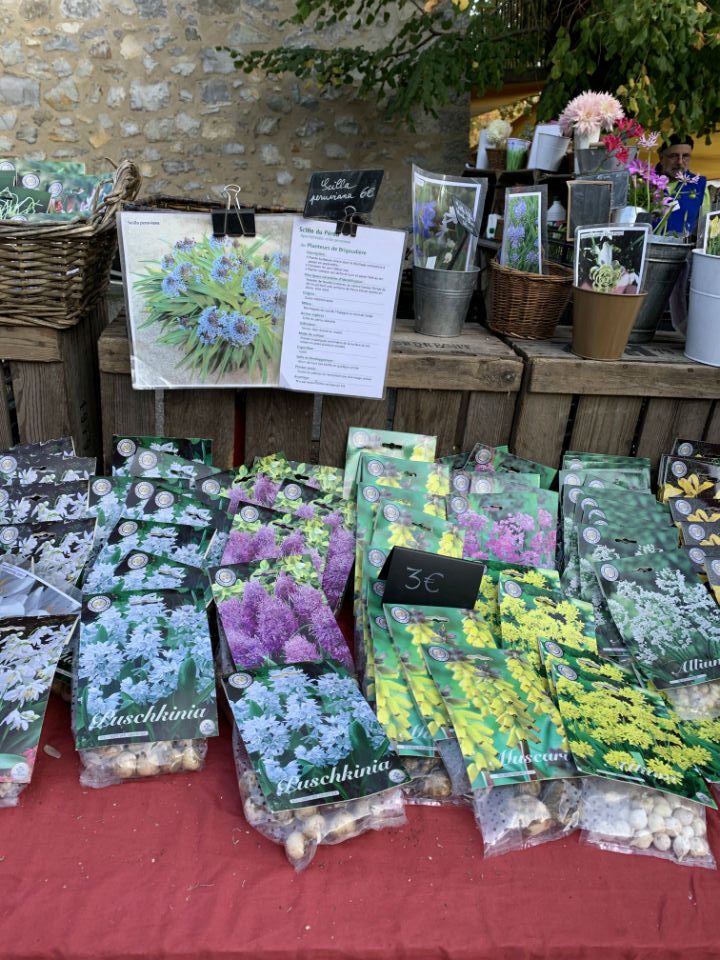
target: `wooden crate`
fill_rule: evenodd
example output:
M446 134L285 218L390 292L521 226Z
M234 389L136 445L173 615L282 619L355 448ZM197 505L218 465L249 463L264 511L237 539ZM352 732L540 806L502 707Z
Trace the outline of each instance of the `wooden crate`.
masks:
M213 437L216 463L221 466L251 461L254 456L282 450L291 459L337 465L344 463L348 427L352 425L438 434L438 455L470 449L479 439L498 444L509 441L517 394L522 376L522 361L505 343L477 325L467 325L463 334L455 338L434 338L413 333L412 321L398 321L393 338L385 399L367 400L297 393L274 389L236 391L228 389L134 391L131 385L126 319L122 315L104 331L99 343L104 451L108 463L112 433Z
M106 302L102 300L86 313L77 325L61 330L38 326L0 326L0 355L4 361L0 395L0 449L18 442L29 443L66 435L73 435L77 452L82 455L101 456L100 401L97 350L98 339L108 319Z
M564 330L552 340L535 341L517 340L509 341L525 361L525 370L513 428L512 449L519 455L556 466L566 449L648 457L656 466L661 454L670 450L673 440L678 436L720 442L720 377L717 369L691 361L683 355L683 341L673 334L661 335L650 345L629 345L621 360L607 362L581 359L570 353L570 333Z

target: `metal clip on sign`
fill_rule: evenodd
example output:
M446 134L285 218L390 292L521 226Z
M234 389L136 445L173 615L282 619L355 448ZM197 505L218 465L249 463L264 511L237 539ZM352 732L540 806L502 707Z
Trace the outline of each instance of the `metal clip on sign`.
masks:
M245 208L240 206L239 197L242 188L236 184L227 184L224 189L226 200L225 210L212 211L212 217L213 233L216 238L239 236L252 237L256 236L255 217L255 210L251 208Z
M349 205L345 207L345 214L344 218L336 222L336 236L341 235L355 237L357 233L357 225L362 222L362 218L358 215L355 206Z

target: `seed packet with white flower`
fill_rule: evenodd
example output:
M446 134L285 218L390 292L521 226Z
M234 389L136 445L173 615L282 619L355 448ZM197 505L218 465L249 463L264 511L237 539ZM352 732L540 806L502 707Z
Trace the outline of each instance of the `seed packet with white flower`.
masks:
M231 655L237 669L254 669L269 663L284 664L331 659L353 672L354 666L351 653L320 586L318 575L309 557L294 555L277 560L267 560L251 565L225 565L210 572L213 596Z
M3 619L0 623L0 806L15 806L20 791L31 779L44 717L54 673L61 654L68 644L77 622L77 614L39 618Z
M80 607L80 592L74 587L68 584L62 588L51 584L44 578L25 569L0 559L0 620L8 618L59 616L78 614Z
M673 497L692 498L701 498L716 501L720 500L720 463L698 459L666 456L661 459L659 471L659 499L664 503Z
M283 667L272 666L231 675L224 684L241 739L249 755L268 806L275 811L330 804L370 796L408 781L386 735L352 677L341 667L325 662L299 664Z
M72 521L85 518L87 514L88 500L88 481L56 484L42 484L42 483L25 486L15 483L7 487L0 487L0 524L18 523Z
M581 772L614 780L629 781L689 798L707 806L716 807L698 768L707 760L707 752L684 741L676 716L658 693L631 683L627 674L605 661L594 658L588 654L576 659L566 653L562 663L552 663L553 678L559 707L573 757Z
M64 456L75 456L74 442L72 437L63 437L44 441L17 445L1 453L11 453L16 456L27 455L52 454L60 454Z
M343 486L343 495L347 498L353 498L355 491L355 486L359 478L360 456L365 453L406 460L432 462L435 456L437 437L357 427L349 427Z
M0 555L6 560L26 566L29 562L31 570L48 581L61 587L76 584L79 579L92 551L94 542L95 519L88 519L66 523L62 522L48 523L8 525L0 526Z
M96 458L66 457L62 455L16 455L12 453L0 456L0 485L6 486L15 483L25 486L33 484L61 483L88 480L95 472Z
M560 716L542 681L527 660L520 653L487 648L470 651L449 644L432 644L423 648L427 665L444 701L453 724L473 790L523 782L577 776L577 770L570 754Z
M95 562L99 564L117 565L130 553L138 550L186 565L203 569L206 567L206 557L216 531L210 529L146 521L120 520L114 528Z
M449 499L450 515L464 533L464 558L482 560L491 559L507 562L546 568L555 566L557 510L558 498L556 493L541 489L517 486L508 489L502 494L454 496Z
M500 647L502 643L500 610L499 581L502 573L506 572L516 581L522 584L527 584L540 590L558 591L560 587L560 577L558 572L551 568L532 568L491 560L486 563L475 606L475 610L481 613L494 638L496 646Z
M697 577L692 562L685 552L678 550L593 564L611 614L629 652L641 673L660 688L684 684L703 683L720 677L720 624L715 601Z
M141 478L175 480L187 480L194 483L207 477L220 473L220 469L201 463L180 457L172 453L155 450L139 446L130 462L129 471L131 476Z
M198 527L208 527L220 531L225 531L229 528L230 520L225 511L210 506L192 493L175 492L159 481L141 480L129 485L121 515L129 519L142 520Z
M212 650L208 623L202 595L169 591L143 592L116 595L84 594L73 694L73 727L77 749L86 750L112 744L154 743L210 737L218 733Z
M411 461L390 457L385 454L373 454L361 453L358 481L363 484L374 483L379 486L387 486L395 488L410 489L436 496L447 496L450 491L450 471L448 466L438 461Z
M643 468L650 471L652 462L647 458L576 451L567 451L563 456L562 469L576 471L594 467L617 469L632 469Z
M129 466L139 447L168 454L202 464L212 466L212 440L208 438L179 438L156 436L123 436L113 435L112 442L112 476L129 476Z
M667 502L672 520L675 525L684 522L705 524L720 521L720 501L715 501L696 498L672 497Z
M122 548L115 548L106 546L85 575L83 586L84 592L93 592L122 593L141 590L199 590L206 586L206 575L202 569L162 556L157 556L142 550L131 550L124 554Z

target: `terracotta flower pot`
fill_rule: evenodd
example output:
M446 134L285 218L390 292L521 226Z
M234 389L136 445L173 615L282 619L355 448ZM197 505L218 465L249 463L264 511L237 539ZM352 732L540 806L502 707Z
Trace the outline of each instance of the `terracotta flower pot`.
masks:
M604 293L573 286L573 305L572 352L582 358L601 360L615 360L621 358L626 347L638 312L647 294L620 294Z

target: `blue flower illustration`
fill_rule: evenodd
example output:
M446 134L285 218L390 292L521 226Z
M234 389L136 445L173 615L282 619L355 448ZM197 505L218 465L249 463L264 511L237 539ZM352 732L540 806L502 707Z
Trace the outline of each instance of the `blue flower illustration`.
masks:
M244 294L248 297L259 297L262 292L275 290L278 286L277 278L262 267L257 267L244 276L241 284Z
M185 252L192 250L195 245L195 241L189 238L185 238L185 239L178 241L174 245L175 249Z
M187 286L176 269L173 273L167 275L162 282L162 290L165 295L171 297L176 297L187 291Z
M212 306L204 309L198 318L197 334L202 343L206 344L210 344L214 342L220 334L221 330L221 315L218 307Z
M246 346L253 342L258 333L259 328L257 323L251 318L236 312L223 314L220 319L220 326L223 337L229 342L237 345Z
M216 259L213 263L210 274L212 279L217 282L223 284L227 283L232 279L232 275L237 266L237 262L234 258L227 255L222 255Z
M431 235L431 231L434 226L436 214L436 205L434 201L430 201L420 205L417 212L418 222L422 232L423 239L428 239Z

